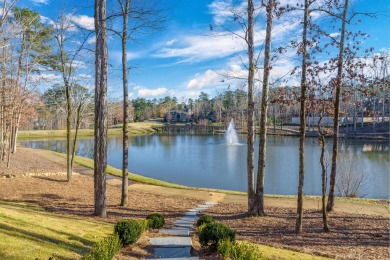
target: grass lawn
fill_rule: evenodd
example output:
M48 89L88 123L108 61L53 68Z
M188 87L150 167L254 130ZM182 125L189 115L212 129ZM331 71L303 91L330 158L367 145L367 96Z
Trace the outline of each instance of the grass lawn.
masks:
M66 138L66 130L33 130L29 131L18 131L18 140L29 139L37 139L60 138ZM150 134L156 132L157 127L161 126L161 123L151 122L138 122L136 123L130 123L128 129L129 135L135 135ZM111 136L118 136L122 135L122 125L120 124L108 129L108 134ZM79 137L93 137L94 133L94 129L80 129L78 133ZM74 133L74 131L71 132Z
M107 223L84 220L76 217L60 215L46 212L38 206L29 203L0 201L0 259L48 259L53 256L56 259L73 258L78 258L85 253L89 251L94 243L100 240L113 232L113 225Z

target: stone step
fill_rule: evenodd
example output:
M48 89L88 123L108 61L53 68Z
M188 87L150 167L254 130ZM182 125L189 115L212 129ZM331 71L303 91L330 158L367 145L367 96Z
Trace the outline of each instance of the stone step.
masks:
M195 223L198 219L198 217L190 216L185 216L180 219L181 220L183 221Z
M160 258L171 258L169 259L176 258L187 258L191 257L191 247L157 247L153 249L154 256Z
M171 236L169 237L162 237L150 238L150 242L151 246L160 247L192 247L192 243L191 238L187 237L177 237Z
M216 202L205 202L205 205L207 205L213 206L219 203Z
M194 208L187 211L188 212L198 212L202 210L199 208Z
M189 236L190 232L191 231L187 228L183 228L175 227L174 228L166 229L160 229L159 232L165 234L176 236Z
M195 223L191 221L177 220L173 222L173 225L176 226L181 227L185 227L192 228L194 224Z
M187 216L197 216L199 211L187 211L187 213L186 211L184 215Z

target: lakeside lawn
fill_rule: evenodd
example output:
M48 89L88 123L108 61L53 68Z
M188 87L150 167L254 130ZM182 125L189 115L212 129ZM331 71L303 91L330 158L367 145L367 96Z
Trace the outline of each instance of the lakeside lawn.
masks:
M42 208L34 204L22 202L10 201L0 201L0 259L49 259L53 257L56 259L70 259L79 258L85 253L89 251L94 243L100 240L113 232L113 224L83 219L73 216L56 214L47 212Z
M18 140L35 139L60 138L66 138L66 130L31 130L27 131L18 131ZM158 127L162 126L162 124L155 122L137 122L135 123L130 123L128 129L129 135L137 135L150 134L155 133ZM118 136L122 135L122 125L118 124L108 129L108 135L113 136ZM91 137L95 134L93 129L80 129L78 133L78 137ZM74 130L71 131L74 133Z

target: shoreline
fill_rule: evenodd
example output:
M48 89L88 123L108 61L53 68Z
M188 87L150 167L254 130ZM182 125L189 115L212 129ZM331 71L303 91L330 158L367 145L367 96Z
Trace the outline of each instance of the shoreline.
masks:
M226 190L209 188L195 187L182 185L143 176L139 174L129 172L129 180L137 183L166 188L172 188L182 190L218 193L226 195L230 195L243 197L248 196L246 192L230 190ZM341 202L358 204L369 205L383 205L390 204L390 199L359 198L345 197L336 196L336 201ZM76 156L74 160L75 164L74 169L77 173L77 169L88 169L93 172L93 160L89 158L78 156ZM53 155L62 160L66 161L66 154L55 152L48 150L23 147L23 149L26 149L36 153L50 160L52 155ZM112 176L117 177L120 181L122 170L107 164L106 174ZM265 198L296 200L297 195L287 195L269 194L265 194ZM319 201L322 196L314 195L305 195L304 198L309 201ZM82 175L87 175L84 171Z

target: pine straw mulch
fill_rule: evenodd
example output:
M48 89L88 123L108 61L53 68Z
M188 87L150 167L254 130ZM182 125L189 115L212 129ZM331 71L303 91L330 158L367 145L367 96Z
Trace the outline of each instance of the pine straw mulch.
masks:
M329 213L329 223L331 231L326 233L322 231L322 216L320 210L305 210L303 224L304 229L302 235L296 235L295 228L296 213L295 209L267 207L265 217L253 218L246 217L246 207L242 205L221 203L207 210L205 213L213 216L219 221L225 223L237 231L237 239L251 241L256 243L269 245L274 247L288 249L305 253L340 259L390 259L389 250L389 231L390 227L388 218L376 216L360 214L352 214L333 212Z

